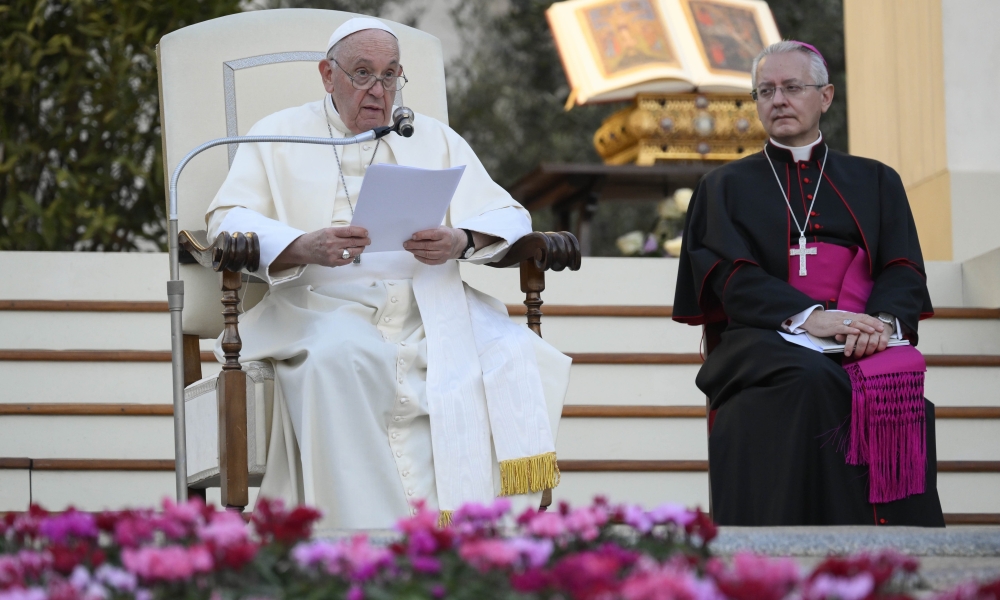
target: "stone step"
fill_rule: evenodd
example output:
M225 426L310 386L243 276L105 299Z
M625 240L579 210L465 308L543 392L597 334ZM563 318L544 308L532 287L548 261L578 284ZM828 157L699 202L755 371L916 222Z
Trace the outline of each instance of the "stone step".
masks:
M649 507L668 502L675 502L690 506L700 506L707 511L708 503L708 474L704 472L563 472L560 485L554 491L554 501L565 500L574 505L587 504L597 495L603 495L617 502L633 502ZM953 514L976 514L993 515L993 519L1000 517L1000 473L938 473L938 489L944 513Z
M30 503L37 503L49 510L64 510L71 506L87 511L118 510L129 508L159 506L164 498L174 499L175 489L174 472L166 470L149 471L83 470L13 469L0 468L0 512L26 509ZM207 489L206 502L221 508L219 488ZM260 488L250 488L250 507L252 507Z
M4 382L0 403L139 403L168 404L172 402L169 362L74 362L0 361L0 381ZM572 368L566 403L574 405L651 405L656 406L701 405L706 399L694 383L699 364L584 364L576 363ZM930 366L926 382L926 395L938 406L1000 406L1000 367L940 367ZM222 366L214 362L202 362L204 376L217 373Z
M168 459L173 457L173 419L171 415L99 414L12 414L8 411L0 421L0 457L26 456L36 458ZM642 418L568 417L562 419L556 446L561 460L704 460L708 458L706 424L704 418ZM944 461L1000 461L1000 445L994 442L1000 438L1000 419L947 419L937 421L937 459Z
M0 310L0 330L5 334L0 340L0 349L105 349L166 350L170 348L169 314L164 312L102 312L21 310ZM666 317L543 316L543 335L545 339L563 352L699 352L701 340L701 328L680 324ZM920 324L920 349L926 354L977 354L1000 355L1000 319L929 319ZM201 340L202 350L212 350L215 340ZM519 324L526 322L523 314L510 317ZM567 305L555 305L556 309Z

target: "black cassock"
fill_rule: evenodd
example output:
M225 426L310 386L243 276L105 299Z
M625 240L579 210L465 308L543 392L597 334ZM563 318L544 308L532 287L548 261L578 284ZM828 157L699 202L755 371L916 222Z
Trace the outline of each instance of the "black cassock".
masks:
M798 246L798 235L773 172L762 152L713 170L701 181L689 207L674 303L674 320L723 329L719 343L708 356L695 381L716 411L709 441L712 508L716 523L736 525L818 525L871 524L944 526L937 490L933 404L926 402L927 442L926 492L882 505L868 503L868 467L847 465L840 441L848 434L852 403L850 381L838 355L826 355L786 342L776 332L789 317L817 304L835 310L836 298L814 300L788 283L789 249ZM830 150L821 185L816 187L827 146L823 142L814 147L810 160L796 163L790 152L769 144L766 148L801 226L815 192L817 196L806 233L807 241L862 247L868 253L874 286L866 307L867 314L890 313L898 318L909 341L916 344L918 320L933 315L917 234L901 180L894 170L878 162Z

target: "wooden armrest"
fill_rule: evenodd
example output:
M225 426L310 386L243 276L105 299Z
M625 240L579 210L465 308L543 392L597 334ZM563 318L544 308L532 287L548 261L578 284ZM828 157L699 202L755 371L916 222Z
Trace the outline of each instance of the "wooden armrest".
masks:
M188 254L196 263L219 272L239 272L243 270L254 272L258 270L260 261L260 239L253 233L236 233L220 232L213 243L208 244L206 230L183 230L177 235L180 249ZM182 256L181 263L190 263L191 261Z
M527 260L533 259L536 268L542 271L550 270L561 271L567 268L573 271L579 270L581 263L581 252L578 240L571 232L533 232L516 241L501 260L494 263L487 263L490 267L502 268L517 265Z

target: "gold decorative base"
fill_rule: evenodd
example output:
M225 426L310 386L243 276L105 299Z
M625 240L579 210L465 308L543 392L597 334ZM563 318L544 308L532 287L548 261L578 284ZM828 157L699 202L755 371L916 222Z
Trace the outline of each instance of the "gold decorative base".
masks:
M767 139L756 113L755 104L748 96L727 94L685 94L665 95L639 94L633 105L608 117L594 135L594 145L606 164L623 164L632 163L648 166L659 160L682 160L729 161L738 159L758 151Z

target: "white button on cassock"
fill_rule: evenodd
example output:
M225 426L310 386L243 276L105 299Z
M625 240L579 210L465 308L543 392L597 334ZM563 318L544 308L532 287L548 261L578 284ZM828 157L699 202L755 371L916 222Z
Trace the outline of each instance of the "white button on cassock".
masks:
M397 457L401 457L402 456L402 452L400 451L398 451L395 453Z
M389 317L384 317L384 322L389 323L387 322L391 322L392 319Z

